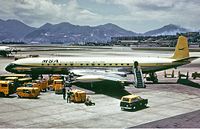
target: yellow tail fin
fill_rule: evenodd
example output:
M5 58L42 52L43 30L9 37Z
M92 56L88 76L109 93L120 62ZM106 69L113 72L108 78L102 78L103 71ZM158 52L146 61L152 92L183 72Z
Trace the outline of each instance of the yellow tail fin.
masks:
M189 51L187 38L183 36L179 36L176 46L174 54L172 57L174 59L181 59L189 57Z

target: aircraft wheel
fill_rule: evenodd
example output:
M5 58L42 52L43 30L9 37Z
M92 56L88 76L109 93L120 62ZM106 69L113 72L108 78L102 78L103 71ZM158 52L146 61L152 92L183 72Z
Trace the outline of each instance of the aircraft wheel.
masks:
M153 80L153 83L157 84L158 83L158 79L157 78Z

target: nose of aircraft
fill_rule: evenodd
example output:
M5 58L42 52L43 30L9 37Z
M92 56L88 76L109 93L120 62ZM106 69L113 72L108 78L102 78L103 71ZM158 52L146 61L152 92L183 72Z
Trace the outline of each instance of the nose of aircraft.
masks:
M9 72L13 72L13 70L12 70L15 65L16 64L11 63L10 64L6 66L5 70Z

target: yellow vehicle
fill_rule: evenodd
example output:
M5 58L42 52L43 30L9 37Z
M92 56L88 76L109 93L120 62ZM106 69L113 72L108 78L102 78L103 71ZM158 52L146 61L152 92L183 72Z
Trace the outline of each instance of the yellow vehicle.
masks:
M121 99L120 106L122 110L126 109L130 109L135 110L137 109L146 107L148 103L148 99L144 99L139 96L135 95L125 95L127 96L123 96Z
M86 92L81 90L73 90L72 89L71 94L70 100L73 102L78 103L85 102L86 100Z
M7 77L3 80L13 82L13 86L15 87L13 87L16 92L17 87L21 86L20 85L18 81L18 77Z
M62 79L62 76L58 75L53 75L49 78L48 85L52 85L54 80L58 80Z
M40 91L42 91L42 81L41 80L34 80L33 83L36 83L36 84L34 84L34 87L38 87ZM36 85L37 84L37 85Z
M40 86L36 83L32 82L28 83L27 83L23 86L28 87L37 87L40 91Z
M32 82L32 78L26 77L24 78L22 78L18 79L18 81L20 85L21 86L27 83Z
M0 80L5 80L5 78L9 77L13 77L24 78L28 76L25 74L3 74L1 75L0 76Z
M45 79L41 80L38 80L32 81L37 84L37 88L38 87L40 91L46 91L46 90L48 86L48 81Z
M15 91L14 86L12 81L0 81L0 94L3 96L9 96L11 94L15 93Z
M37 98L40 93L40 92L39 88L35 87L18 87L16 91L16 92L18 96L18 97L22 98L20 97L27 98Z
M48 87L48 80L46 79L42 79L41 82L41 91L46 91Z
M18 77L7 77L3 80L14 81L18 81Z
M62 92L63 87L64 89L64 84L63 80L54 80L53 83L53 89L54 89L56 94L61 94Z

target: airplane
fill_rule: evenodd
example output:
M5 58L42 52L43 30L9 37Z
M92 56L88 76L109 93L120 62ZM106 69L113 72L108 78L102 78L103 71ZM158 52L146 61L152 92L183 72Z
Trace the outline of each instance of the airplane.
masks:
M17 50L13 48L6 46L0 46L0 55L4 57L6 57L13 52L17 52Z
M109 80L118 81L123 80L121 76L116 73L118 72L107 72L108 69L115 69L121 74L123 74L119 72L123 72L127 74L133 72L134 62L138 62L144 74L150 74L150 80L157 84L158 80L155 72L160 71L172 68L176 68L183 65L191 63L191 61L199 57L189 57L189 51L187 38L183 36L179 36L175 50L173 56L167 58L155 57L108 57L110 56L104 57L50 57L46 57L26 58L17 60L9 64L5 69L9 72L20 74L29 74L33 76L31 77L36 77L42 74L66 74L73 73L76 75L80 75L79 79L84 81L88 80L92 81L93 80Z

